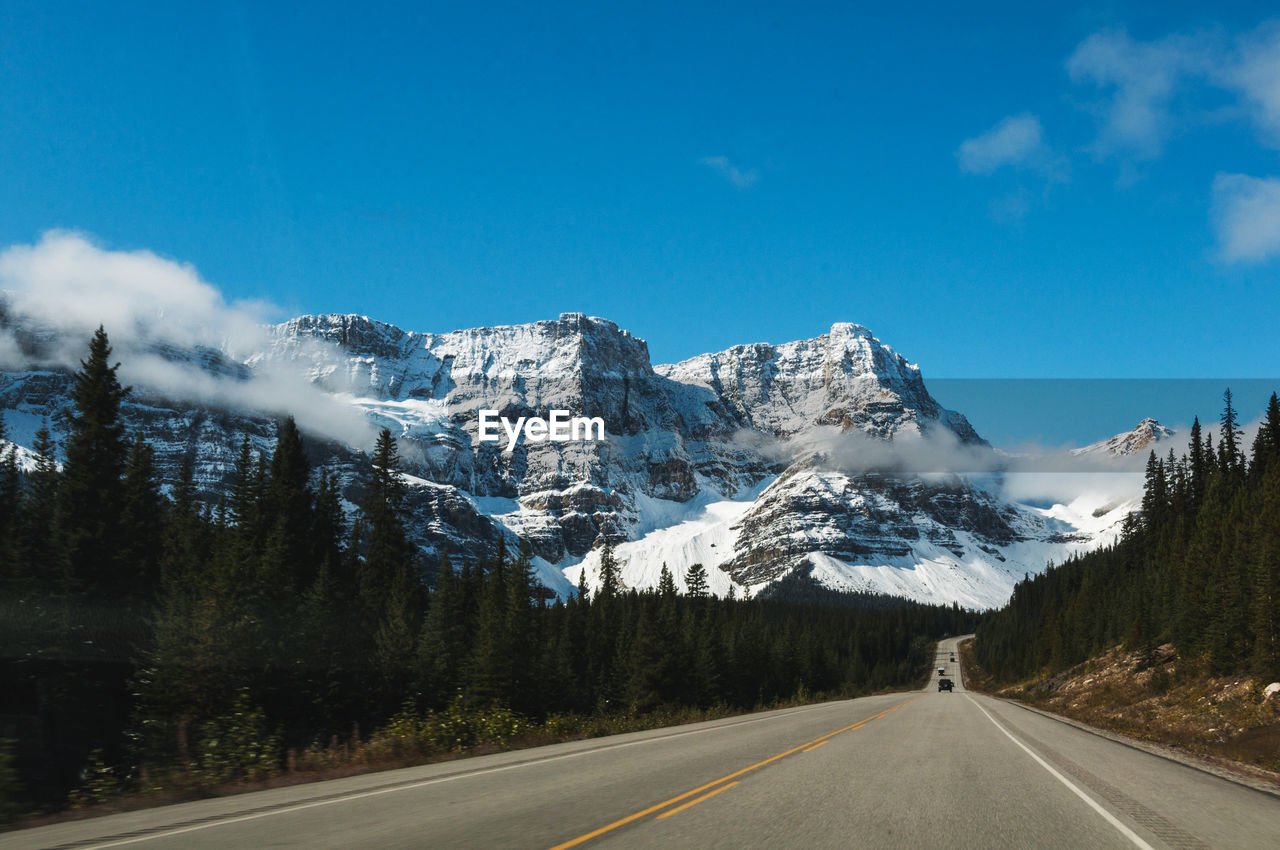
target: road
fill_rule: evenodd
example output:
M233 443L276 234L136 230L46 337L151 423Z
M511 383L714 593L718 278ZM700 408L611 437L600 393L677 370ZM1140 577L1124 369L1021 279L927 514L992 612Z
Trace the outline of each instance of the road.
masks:
M1280 798L1104 738L1014 705L965 691L950 657L957 639L940 642L933 678L925 691L861 698L660 730L558 745L98 818L0 835L0 848L112 847L165 848L280 847L532 847L805 847L999 848L1280 847ZM957 683L953 693L937 692L938 665Z

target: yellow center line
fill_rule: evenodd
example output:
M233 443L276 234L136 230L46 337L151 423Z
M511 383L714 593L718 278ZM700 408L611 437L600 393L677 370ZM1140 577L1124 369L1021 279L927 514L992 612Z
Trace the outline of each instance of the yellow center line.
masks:
M681 805L675 808L658 815L656 819L664 819L691 807L714 796L739 784L739 781L735 781L719 787L703 795Z
M584 843L592 839L719 785L727 781L765 766L804 749L816 745L844 732L857 729L869 722L884 716L886 710L792 748L788 750L681 794L551 848L551 850L566 850ZM915 697L900 704L904 705L923 697Z
M809 747L801 752L809 752L818 748L825 745L826 741L824 741Z

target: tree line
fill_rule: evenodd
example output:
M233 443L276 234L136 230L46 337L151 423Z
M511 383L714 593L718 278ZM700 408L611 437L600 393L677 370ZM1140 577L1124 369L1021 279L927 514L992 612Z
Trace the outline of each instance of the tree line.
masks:
M1141 509L1129 516L1115 545L1073 558L1017 585L1009 603L978 628L975 657L986 670L1005 681L1062 670L1116 645L1138 648L1172 642L1181 657L1214 673L1251 673L1269 681L1280 677L1280 403L1273 392L1252 445L1247 450L1229 388L1225 393L1217 446L1195 419L1185 453L1148 456Z
M339 482L310 463L304 438L291 418L282 420L272 452L260 452L244 437L233 474L214 505L197 497L194 460L187 459L176 481L159 481L153 446L128 434L120 411L131 390L121 385L106 332L99 328L76 374L60 446L46 425L36 436L29 461L20 464L12 444L0 456L0 739L0 779L16 770L25 805L55 807L82 792L88 778L110 775L114 787L141 788L175 772L207 770L223 780L272 771L294 749L349 742L405 716L449 712L461 717L497 708L537 725L555 717L641 716L674 708L748 709L785 700L848 695L909 683L923 673L928 640L971 627L975 616L954 606L901 605L874 610L712 597L702 565L690 567L682 595L664 564L659 587L643 591L624 587L619 564L607 542L601 554L601 587L559 600L538 583L527 545L513 550L498 536L488 557L423 559L406 535L405 489L394 436L382 430L360 483L360 511L346 515Z

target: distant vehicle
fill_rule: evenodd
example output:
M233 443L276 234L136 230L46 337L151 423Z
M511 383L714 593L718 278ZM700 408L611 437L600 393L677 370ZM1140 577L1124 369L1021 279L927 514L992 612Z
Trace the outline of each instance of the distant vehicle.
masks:
M954 654L952 654L949 659L951 662L955 662L956 658L955 658Z
M950 692L953 690L953 681L948 678L940 678L938 684L938 688L939 692L945 691Z
M942 676L946 674L945 668L940 667L939 669L938 667L938 673L941 677Z

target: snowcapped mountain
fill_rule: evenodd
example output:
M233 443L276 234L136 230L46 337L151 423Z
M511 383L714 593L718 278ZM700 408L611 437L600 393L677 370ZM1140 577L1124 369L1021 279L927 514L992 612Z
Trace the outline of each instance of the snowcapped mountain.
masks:
M1130 431L1118 434L1108 439L1071 451L1072 456L1105 456L1122 457L1148 452L1158 443L1172 439L1177 433L1174 429L1161 425L1155 418L1145 418Z
M939 457L989 455L991 450L961 413L945 410L929 395L919 369L858 325L841 323L811 341L739 346L672 365L651 365L646 343L607 320L570 312L553 321L434 334L412 333L359 315L304 316L271 328L265 344L245 357L204 350L164 350L165 362L219 378L223 389L208 402L178 401L138 383L124 415L156 444L161 469L170 479L188 458L210 495L228 478L243 434L261 451L271 450L273 418L229 399L261 375L299 375L312 391L398 436L410 484L410 532L428 557L443 551L469 558L493 549L499 537L529 540L544 584L567 595L584 570L589 584L596 580L600 550L606 540L614 546L628 586L653 586L665 562L679 579L695 561L707 566L713 592L758 592L796 572L826 586L983 607L1002 604L1023 574L1110 539L1124 509L1091 503L1035 509L1003 498L997 475L957 475ZM66 406L70 372L42 365L0 373L0 400L14 440L27 446L39 421ZM512 449L480 439L480 410L495 410L512 421L560 410L604 420L607 440L519 442ZM332 437L309 441L312 458L340 480L351 509L360 502L365 463L360 447Z
M774 346L766 344L738 346L723 352L701 355L674 365L655 367L658 373L680 384L708 389L747 426L778 437L792 437L818 426L837 426L843 431L858 430L889 439L905 429L918 433L933 428L948 428L965 443L983 443L964 416L941 408L925 389L920 371L860 325L837 322L826 336Z

